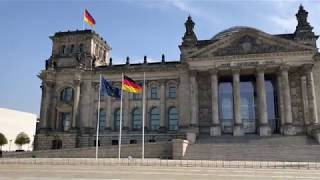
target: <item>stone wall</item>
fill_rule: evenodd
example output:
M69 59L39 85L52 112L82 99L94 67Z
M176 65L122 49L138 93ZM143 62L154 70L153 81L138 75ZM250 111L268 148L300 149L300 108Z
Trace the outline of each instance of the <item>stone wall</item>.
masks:
M95 158L95 147L91 147L89 148L75 148L71 149L49 150L45 150L29 152L4 152L3 157L6 158L29 158L33 157L42 158ZM159 142L157 143L145 143L145 158L172 158L172 147L171 142ZM141 158L141 154L142 144L128 144L121 146L121 157L124 158L131 156L134 158ZM118 158L118 145L114 146L107 146L99 148L99 158Z
M52 140L58 139L62 141L62 148L66 149L71 148L78 148L91 147L95 145L96 138L96 134L94 133L89 134L85 133L73 133L54 132L46 134L38 134L35 136L36 142L35 150L45 150L52 149ZM180 134L168 134L154 133L150 134L146 133L145 136L145 142L166 142L179 138L184 139L186 135ZM112 145L112 141L118 141L118 137L119 133L118 132L104 131L99 132L99 141L101 146L108 146ZM141 144L142 140L142 136L141 136L140 132L129 132L123 131L122 138L122 144L130 144L134 143Z

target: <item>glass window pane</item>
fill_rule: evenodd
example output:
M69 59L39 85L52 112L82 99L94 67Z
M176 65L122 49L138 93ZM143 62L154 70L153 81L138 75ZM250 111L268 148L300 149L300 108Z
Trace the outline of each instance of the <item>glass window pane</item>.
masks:
M102 108L100 111L99 123L99 127L101 131L105 126L106 120L106 113Z
M220 82L219 85L219 115L221 122L222 131L225 133L232 133L233 129L233 104L232 83L230 82Z
M153 99L157 99L158 97L158 91L157 87L151 87L150 92L150 98Z
M70 129L71 123L71 113L69 112L64 112L60 113L60 114L62 129L62 130L66 131Z
M142 117L141 110L142 109L138 108L134 110L132 114L133 124L133 128L134 130L141 129Z
M174 86L170 86L169 89L169 98L175 98L176 96L176 87Z
M64 89L63 89L61 93L61 100L65 102L68 102L72 100L73 96L73 89L69 87Z
M160 127L160 113L158 108L153 108L150 113L150 126L151 130L158 130Z
M169 119L168 121L169 123L169 130L178 130L178 116L176 108L172 107L174 108L170 108L169 111L168 115Z
M116 130L119 130L120 124L120 109L117 109L114 114L114 127L115 125L114 129Z

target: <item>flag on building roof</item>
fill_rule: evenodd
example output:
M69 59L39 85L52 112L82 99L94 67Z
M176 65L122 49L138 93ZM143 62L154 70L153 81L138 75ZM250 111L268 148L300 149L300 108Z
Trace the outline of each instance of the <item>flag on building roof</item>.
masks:
M127 76L124 75L122 85L122 89L125 91L133 93L140 93L142 91L142 87L133 80Z
M96 23L95 20L87 10L85 9L84 13L84 17L83 17L85 22L91 26L93 27Z
M101 93L108 93L106 94L112 97L118 98L122 97L120 96L120 92L119 88L115 87L112 86L107 80L102 77L101 80Z

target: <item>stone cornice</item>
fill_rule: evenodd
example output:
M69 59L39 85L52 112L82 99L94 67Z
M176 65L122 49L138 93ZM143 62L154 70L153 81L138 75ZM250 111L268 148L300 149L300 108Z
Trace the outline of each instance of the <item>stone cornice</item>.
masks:
M261 73L265 71L266 67L265 65L259 64L258 66L257 64L256 71L257 73Z
M289 71L290 67L289 65L285 64L281 65L279 67L280 72L281 71Z
M231 70L233 74L239 74L240 72L240 68L241 70L240 66L231 66Z
M263 59L267 57L274 57L278 58L281 57L285 57L301 55L313 55L316 53L313 51L296 51L294 52L282 52L272 53L254 54L241 55L223 56L219 56L205 57L201 57L187 58L186 60L187 62L200 61L225 61L229 60L230 61L237 60L252 59L256 58Z

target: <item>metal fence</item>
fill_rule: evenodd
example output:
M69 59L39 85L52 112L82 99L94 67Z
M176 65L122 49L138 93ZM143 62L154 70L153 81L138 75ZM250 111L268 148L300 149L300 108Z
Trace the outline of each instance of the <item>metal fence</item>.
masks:
M196 167L219 168L254 168L293 169L320 169L320 162L287 162L265 161L230 161L208 160L182 160L160 159L146 159L124 158L120 159L114 158L105 158L97 160L93 158L4 158L0 160L0 165L10 164L14 164L47 165L71 165L76 166L80 165L95 166L160 166L183 167Z

